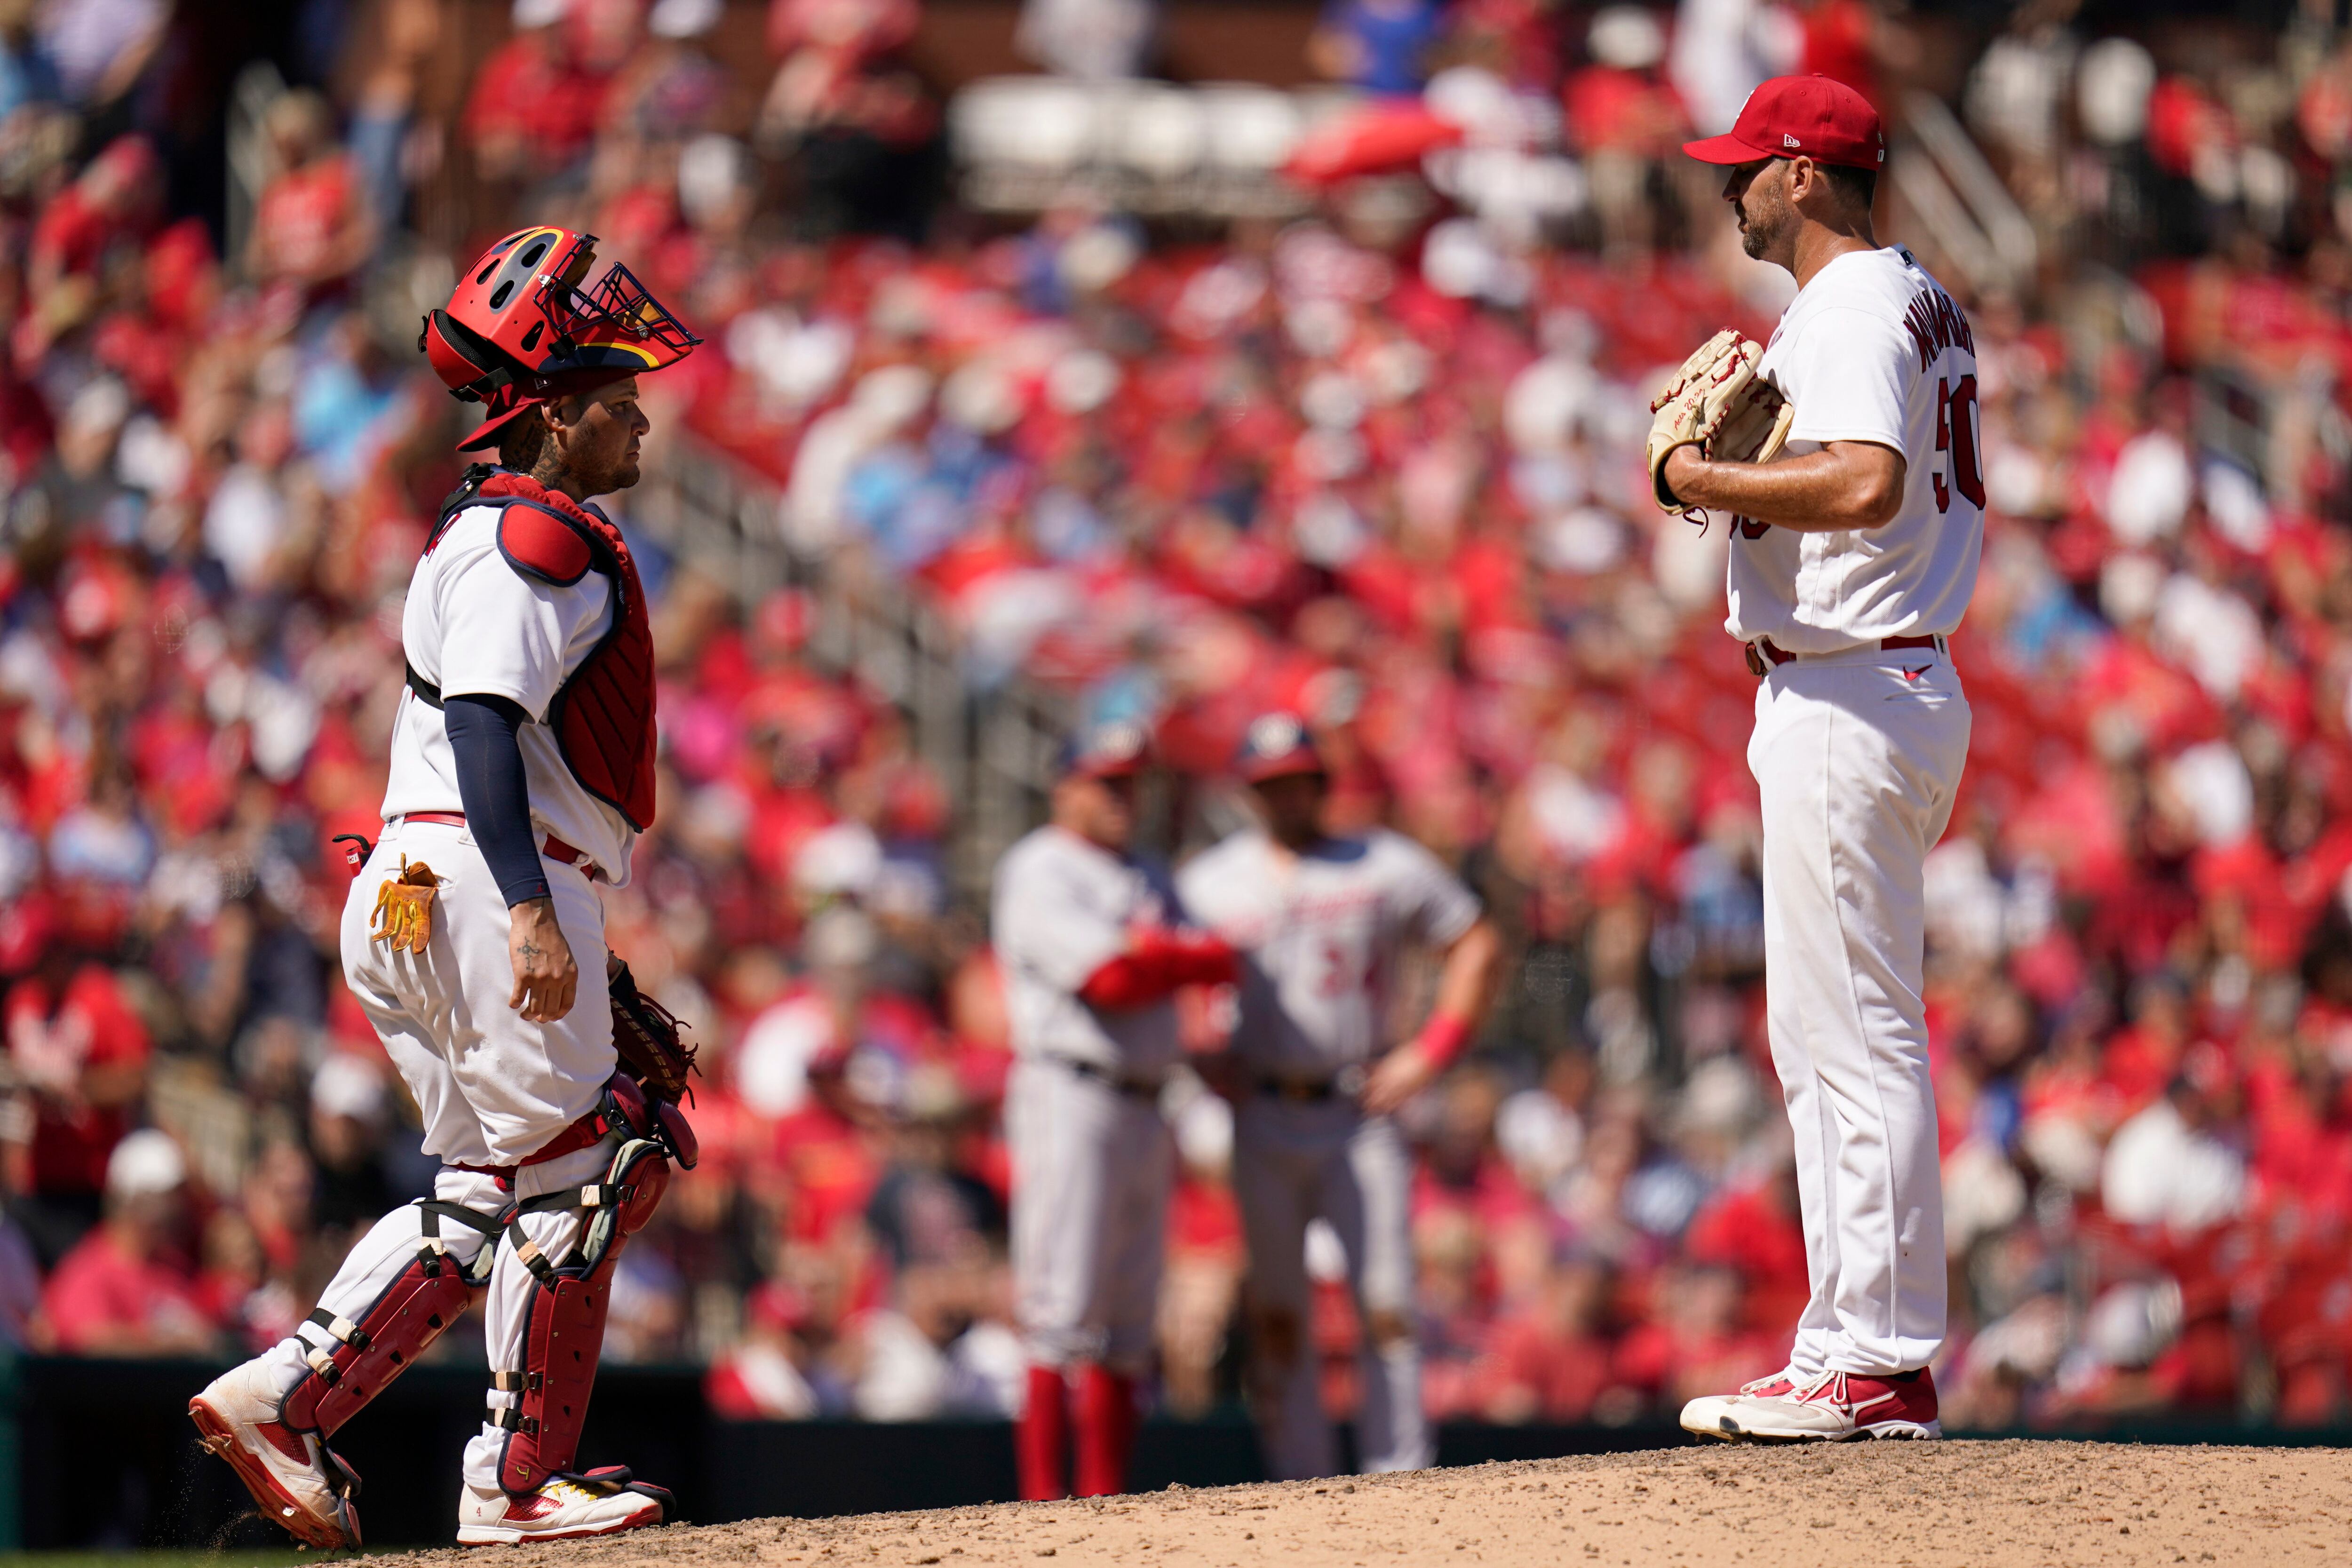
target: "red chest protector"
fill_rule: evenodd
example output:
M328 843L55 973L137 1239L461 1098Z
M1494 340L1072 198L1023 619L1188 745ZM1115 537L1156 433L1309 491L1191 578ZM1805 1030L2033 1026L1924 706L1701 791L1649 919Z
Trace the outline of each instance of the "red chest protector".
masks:
M564 587L593 570L610 578L616 597L611 628L562 687L551 705L546 721L570 771L585 789L620 812L633 828L642 831L654 822L656 802L656 688L649 613L635 564L621 532L598 511L517 473L477 464L446 503L424 549L428 555L457 514L474 506L499 508L498 542L501 553L519 573ZM438 709L441 693L411 667L407 683L424 700Z

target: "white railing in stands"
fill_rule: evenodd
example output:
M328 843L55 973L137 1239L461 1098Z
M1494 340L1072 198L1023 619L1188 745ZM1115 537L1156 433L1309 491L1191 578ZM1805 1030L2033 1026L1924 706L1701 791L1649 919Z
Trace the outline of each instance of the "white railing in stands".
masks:
M1904 100L1906 143L1897 147L1889 172L1896 190L1928 230L1931 241L1976 289L2029 296L2035 286L2039 246L2033 225L1949 109L1930 92L1913 90Z
M1003 849L1043 817L1055 747L1071 716L1070 700L1018 678L989 691L974 690L965 679L957 632L945 617L889 580L789 549L777 528L779 497L775 488L710 448L688 439L676 444L632 499L628 512L682 565L697 569L728 588L747 607L782 586L807 591L816 612L808 652L819 668L856 680L908 714L917 751L940 774L954 810L948 870L954 892L975 906L984 900L990 870Z
M241 275L261 195L268 182L271 165L266 127L268 114L289 88L275 66L265 60L247 65L235 80L228 107L226 161L227 176L224 236L227 266Z

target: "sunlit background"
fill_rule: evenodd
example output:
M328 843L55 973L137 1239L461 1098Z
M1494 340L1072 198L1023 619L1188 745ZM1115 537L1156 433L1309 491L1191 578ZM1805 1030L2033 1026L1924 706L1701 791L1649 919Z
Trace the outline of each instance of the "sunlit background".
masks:
M418 320L483 244L528 221L585 227L708 341L646 386L648 478L612 503L646 568L662 667L662 816L608 909L612 943L705 1043L695 1116L707 1156L618 1266L606 1362L689 1365L722 1420L1004 1418L1022 1389L1003 1255L1005 1013L980 911L993 857L1037 819L1055 740L1080 715L1148 721L1163 758L1147 836L1177 858L1243 819L1222 765L1257 712L1299 710L1337 761L1339 815L1409 832L1461 868L1509 935L1508 984L1473 1054L1408 1110L1430 1412L1444 1421L1637 1427L1780 1363L1805 1279L1786 1131L1763 1042L1757 793L1743 759L1753 682L1722 628L1725 531L1658 516L1641 450L1660 373L1723 324L1766 334L1791 283L1740 255L1712 172L1679 156L1769 74L1821 70L1867 93L1895 141L1876 214L1972 314L1990 510L1982 583L1955 652L1976 716L1962 804L1930 867L1929 1020L1945 1163L1955 1334L1937 1372L1953 1427L2082 1426L2161 1413L2277 1427L2352 1421L2352 55L2341 4L1960 4L1291 0L0 0L0 1342L32 1355L227 1361L288 1333L357 1229L428 1184L414 1110L337 973L342 832L373 832L400 674L400 599L468 422L415 352ZM1187 1079L1167 1097L1183 1157L1160 1317L1160 1410L1190 1418L1236 1408L1241 1261L1224 1106ZM1350 1410L1356 1332L1335 1237L1309 1234L1330 1411ZM173 1503L160 1495L89 1524L107 1544L163 1538ZM478 1365L478 1323L436 1353Z

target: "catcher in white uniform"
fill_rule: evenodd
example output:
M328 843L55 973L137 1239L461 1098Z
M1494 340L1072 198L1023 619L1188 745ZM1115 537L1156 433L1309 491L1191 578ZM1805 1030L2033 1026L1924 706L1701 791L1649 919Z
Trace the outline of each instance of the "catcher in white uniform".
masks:
M1728 134L1685 145L1691 156L1732 167L1726 188L1749 255L1788 268L1800 289L1763 352L1727 332L1700 352L1660 404L1650 453L1660 504L1731 515L1727 627L1761 679L1748 758L1761 791L1769 1036L1793 1129L1811 1291L1782 1373L1685 1406L1681 1424L1709 1437L1780 1439L1940 1436L1930 1363L1946 1336L1946 1271L1937 1127L1923 1005L1924 858L1946 828L1968 749L1971 713L1945 645L1969 603L1980 554L1983 502L1972 340L1964 313L1906 250L1875 244L1870 204L1885 142L1876 114L1859 95L1825 77L1775 79L1754 91Z
M1234 955L1223 942L1181 930L1184 913L1162 869L1129 856L1135 783L1149 759L1141 728L1115 722L1080 732L1065 748L1048 822L1007 850L994 878L992 924L1018 1059L1006 1088L1005 1127L1012 1159L1011 1246L1018 1319L1031 1365L1015 1440L1021 1493L1028 1500L1120 1493L1138 1418L1137 1383L1150 1363L1173 1149L1159 1098L1181 1053L1173 995L1183 985L1224 984L1234 973Z
M643 1007L625 968L606 952L597 882L625 882L635 837L654 815L654 692L647 606L625 541L587 497L635 484L643 433L635 374L680 359L698 342L617 266L587 288L593 237L544 226L507 237L475 263L446 308L428 316L421 344L452 391L491 415L460 447L498 446L501 467L473 466L430 534L403 610L408 687L395 721L381 843L360 847L341 932L346 979L424 1113L425 1151L445 1163L432 1199L385 1215L354 1247L297 1334L213 1382L190 1405L206 1447L233 1465L265 1514L315 1548L357 1548L356 1481L327 1440L485 1292L491 1386L485 1423L466 1448L457 1539L467 1545L601 1534L663 1521L670 1497L616 1468L579 1475L572 1467L599 1353L614 1262L695 1148L674 1101L684 1077L616 1064L616 1029Z
M1311 738L1295 715L1273 712L1249 727L1236 765L1261 806L1265 828L1237 833L1185 865L1178 880L1188 910L1241 952L1238 1016L1222 1079L1237 1104L1233 1176L1247 1243L1253 1395L1270 1472L1282 1480L1331 1475L1338 1467L1332 1430L1321 1405L1303 1239L1310 1221L1323 1217L1341 1239L1363 1331L1358 1454L1368 1472L1426 1468L1435 1456L1423 1409L1410 1220L1411 1155L1391 1113L1433 1079L1469 1041L1490 992L1501 944L1474 895L1421 845L1388 830L1339 838L1322 830L1328 777ZM1418 943L1444 953L1433 1012L1412 1041L1388 1049L1392 982L1406 947Z

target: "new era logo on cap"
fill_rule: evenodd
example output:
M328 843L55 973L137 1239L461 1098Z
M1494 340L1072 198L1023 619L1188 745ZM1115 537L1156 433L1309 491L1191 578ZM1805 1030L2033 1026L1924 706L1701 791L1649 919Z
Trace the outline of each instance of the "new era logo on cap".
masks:
M1794 135L1784 132L1782 138L1782 143L1785 148L1791 149L1801 149L1802 144L1799 138Z

